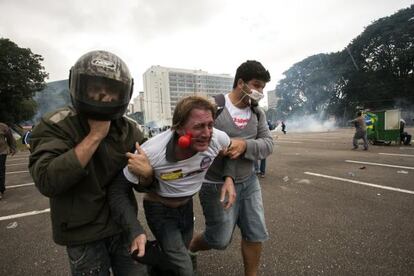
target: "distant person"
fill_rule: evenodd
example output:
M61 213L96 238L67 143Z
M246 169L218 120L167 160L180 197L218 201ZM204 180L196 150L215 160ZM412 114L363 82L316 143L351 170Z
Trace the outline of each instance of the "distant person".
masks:
M11 128L10 128L4 123L0 123L0 201L3 197L6 189L5 185L6 163L7 156L9 153L12 157L16 152L16 141L12 133Z
M254 163L256 174L263 178L265 177L266 167L266 158L260 160L258 160ZM275 127L271 123L269 119L267 122L269 130L273 130Z
M400 143L403 143L405 145L411 145L411 143L412 135L411 135L404 131L406 123L404 119L400 119Z
M227 133L232 139L232 143L228 151L228 156L236 162L236 175L234 179L236 194L236 200L232 208L225 210L220 199L220 193L224 183L222 174L225 160L219 156L214 161L207 173L200 192L199 196L205 218L205 229L203 233L195 235L189 246L192 254L200 250L218 249L223 250L230 244L236 225L241 231L241 251L243 258L244 269L245 275L257 275L258 273L263 244L268 238L268 234L265 221L261 189L260 184L254 169L254 162L259 159L264 159L273 152L273 140L266 121L266 116L263 110L258 107L258 102L264 97L263 92L266 83L270 81L270 74L259 61L248 60L237 68L232 91L224 96L225 102L224 108L215 121L215 127Z
M80 57L70 71L69 82L69 91L74 108L68 106L57 110L43 117L33 130L30 143L32 150L29 163L30 172L39 191L50 199L50 203L53 238L57 244L65 246L69 258L72 275L110 275L110 270L114 276L132 275L147 275L146 267L133 261L130 256L128 238L122 234L122 229L114 220L111 214L107 197L107 187L113 179L127 164L126 153L133 150L137 141L141 143L143 136L136 123L124 116L133 91L133 80L126 64L117 55L104 51L92 51ZM141 240L145 245L145 235L141 234Z
M282 132L285 134L286 134L286 125L283 120L281 123Z
M22 138L22 142L26 147L26 148L30 150L30 141L32 130L33 130L33 126L27 131L26 131Z
M353 150L359 149L358 148L358 139L362 139L364 143L364 150L368 150L368 146L367 133L365 120L363 116L361 111L357 111L357 118L348 122L354 124L355 129L355 133L353 139Z
M262 178L266 177L265 176L266 166L266 159L260 159L262 160L258 160L254 163L256 174L258 175Z
M148 189L143 201L147 223L159 243L172 270L170 275L192 276L194 272L191 257L188 252L188 247L193 235L194 218L192 197L200 190L204 176L218 154L231 144L229 136L224 132L213 128L214 121L215 107L208 99L197 96L189 96L180 100L175 108L172 120L173 124L172 128L157 135L147 141L141 147L137 145L137 150L135 154L128 154L130 159L128 165L109 188L109 199L112 212L117 220L124 228L131 240L131 249L140 252L139 243L135 240L142 231L140 224L137 219L136 206L136 199L131 196L134 187L138 190L144 188ZM235 193L232 177L223 177L228 187L229 201L225 207L229 208L234 201ZM184 138L187 144L182 145ZM151 166L147 167L147 159ZM158 257L152 255L152 259Z

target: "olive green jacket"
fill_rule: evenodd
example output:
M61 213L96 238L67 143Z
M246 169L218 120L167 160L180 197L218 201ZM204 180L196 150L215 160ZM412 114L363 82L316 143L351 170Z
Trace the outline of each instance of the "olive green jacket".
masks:
M75 146L81 142L89 132L89 126L86 119L78 114L72 108L67 107L46 115L33 130L30 143L32 151L29 163L30 172L39 191L50 199L51 216L54 242L63 245L75 245L95 241L121 232L121 228L111 218L106 189L118 172L126 166L127 160L125 153L134 150L136 141L141 142L143 137L136 124L125 117L111 122L111 126L108 135L101 143L85 168L82 167L77 158L74 151Z

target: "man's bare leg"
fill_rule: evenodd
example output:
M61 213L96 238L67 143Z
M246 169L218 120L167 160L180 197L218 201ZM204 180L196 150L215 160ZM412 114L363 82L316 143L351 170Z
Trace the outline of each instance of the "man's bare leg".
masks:
M260 242L251 242L243 240L242 240L241 244L241 248L243 257L245 276L255 276L257 275L259 266L262 248L262 243Z

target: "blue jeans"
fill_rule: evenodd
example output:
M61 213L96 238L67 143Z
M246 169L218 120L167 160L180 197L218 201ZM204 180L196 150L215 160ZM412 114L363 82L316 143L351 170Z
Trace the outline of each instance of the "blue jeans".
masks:
M202 206L206 224L206 228L203 234L204 241L211 247L215 249L223 250L230 244L234 230L236 225L240 228L243 240L254 242L262 242L268 239L268 234L265 223L261 191L260 185L256 175L254 173L249 179L244 182L235 184L236 194L236 201L230 209L225 210L219 198L222 184L215 184L203 183L202 187L199 193L200 202Z
M155 202L144 200L144 206L146 219L149 227L156 238L167 257L169 262L175 269L177 274L183 276L193 276L193 268L190 256L188 253L188 247L193 235L194 220L193 209L193 202L191 198L186 204L177 208L170 208L158 202Z
M134 262L129 253L129 243L127 242L127 238L120 234L119 234L97 241L85 244L73 246L67 246L67 253L69 257L71 271L73 276L89 275L98 276L110 276L110 269L111 267L114 276L135 276L148 275L146 266L138 263Z
M258 173L265 174L266 166L266 159L261 159L263 160L257 160L254 162L255 172ZM259 165L260 162L260 167Z

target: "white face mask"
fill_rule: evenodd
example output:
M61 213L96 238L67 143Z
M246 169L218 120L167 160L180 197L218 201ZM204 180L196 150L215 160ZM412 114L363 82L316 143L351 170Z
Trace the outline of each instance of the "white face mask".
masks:
M264 96L263 93L260 92L254 89L250 89L245 83L244 86L243 84L244 88L246 88L247 91L250 91L250 93L245 91L246 90L242 89L243 93L253 100L257 102L258 102L265 97Z

